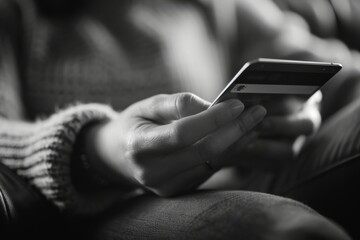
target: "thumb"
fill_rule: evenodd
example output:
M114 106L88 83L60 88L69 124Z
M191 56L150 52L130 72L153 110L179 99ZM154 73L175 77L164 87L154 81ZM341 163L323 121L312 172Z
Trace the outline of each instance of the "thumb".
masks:
M146 118L150 120L154 120L162 123L166 123L199 113L207 109L210 105L210 103L195 95L191 93L178 93L169 95L163 94L154 96L137 103L134 107L136 108L134 114L138 115L139 117Z
M178 112L178 119L197 114L207 109L210 105L210 103L206 101L194 94L190 93L178 93L180 94L175 94L176 100L176 105Z

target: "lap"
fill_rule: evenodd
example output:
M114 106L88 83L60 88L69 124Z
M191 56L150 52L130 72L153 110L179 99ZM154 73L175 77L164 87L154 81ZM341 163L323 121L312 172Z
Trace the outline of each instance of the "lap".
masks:
M197 192L173 198L162 198L152 195L143 195L114 207L91 223L91 231L87 231L92 239L248 239L308 239L312 237L327 236L323 239L346 239L341 229L308 207L298 202L288 199L268 194L243 191L197 191Z
M315 236L323 236L323 239L347 239L338 227L311 209L296 201L274 195L256 192L244 191L222 191L200 191L190 194L173 198L160 198L153 195L143 195L115 207L92 222L88 237L99 239L209 239L310 239ZM351 223L345 215L341 220L334 209L340 209L338 213L348 208L347 214L357 206L354 192L360 182L358 173L360 158L358 157L360 142L360 129L357 125L360 121L360 102L357 102L333 116L324 125L316 135L312 137L297 160L283 173L274 186L269 192L298 200L314 208L321 213L344 224L347 229L355 230L345 224ZM347 222L340 222L347 218Z

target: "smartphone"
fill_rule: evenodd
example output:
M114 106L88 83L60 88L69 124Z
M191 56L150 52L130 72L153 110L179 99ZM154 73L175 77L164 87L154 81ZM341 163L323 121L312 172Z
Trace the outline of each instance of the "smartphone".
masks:
M305 101L309 98L337 73L341 70L342 65L338 63L323 62L301 61L277 59L260 58L246 63L212 103L210 107L222 101L233 98L238 98L244 103L245 107L253 106L258 104L266 106L273 101L279 100L288 97L297 97Z

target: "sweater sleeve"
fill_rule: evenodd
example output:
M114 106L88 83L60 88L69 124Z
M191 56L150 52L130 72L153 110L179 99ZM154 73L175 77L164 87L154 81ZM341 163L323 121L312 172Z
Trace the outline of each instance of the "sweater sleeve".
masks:
M72 155L77 137L80 131L86 124L96 121L101 121L113 118L117 114L110 107L98 104L86 104L73 106L58 112L47 119L30 123L8 120L4 118L0 118L0 161L25 179L36 188L49 200L62 210L77 214L86 214L98 211L105 208L118 198L114 196L104 193L102 197L96 196L91 196L91 194L84 195L75 188L71 178L71 161L77 159L72 159Z
M78 160L73 153L76 148L76 140L81 130L88 124L98 121L105 121L113 118L117 113L108 106L99 104L77 104L57 112L48 118L30 122L27 118L26 109L22 92L24 90L21 71L18 60L21 56L18 51L20 44L20 18L12 1L1 1L0 6L0 124L0 162L8 167L25 179L63 212L71 214L92 214L102 210L125 195L119 191L113 191L101 189L101 193L93 191L84 193L74 179L74 174L81 174L81 168L74 171L74 161Z

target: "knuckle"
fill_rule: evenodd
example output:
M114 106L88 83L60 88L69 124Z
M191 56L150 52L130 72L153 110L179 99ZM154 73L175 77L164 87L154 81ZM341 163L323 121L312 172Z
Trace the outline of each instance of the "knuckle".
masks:
M178 122L175 122L173 126L170 130L170 138L175 145L181 146L186 145L186 138L184 134L186 131L182 128L184 128L183 125Z
M191 93L186 92L184 93L180 93L175 95L175 100L174 102L176 110L177 108L178 118L182 118L184 110L183 109L192 104L194 100L195 96L195 95Z
M158 94L152 97L150 102L150 106L157 106L164 102L166 99L167 98L170 96L166 94Z
M153 101L158 102L162 102L164 99L169 97L169 95L167 94L158 94L152 97Z
M153 96L139 101L131 105L130 106L130 107L125 110L127 110L129 109L136 114L138 114L139 109L140 111L144 109L145 108L152 108L156 109L156 105L157 106L163 102L165 101L165 99L169 96L166 94L158 94Z
M201 162L206 162L206 161L214 159L217 154L213 147L211 146L210 142L206 141L201 142L203 143L197 144L196 145L195 149L196 149L197 156L200 158Z
M188 105L192 103L194 99L194 94L187 92L183 93L180 93L176 95L176 100L177 106Z
M246 124L242 119L241 121L237 121L236 124L237 132L238 130L239 134L245 134L248 130L248 128Z

